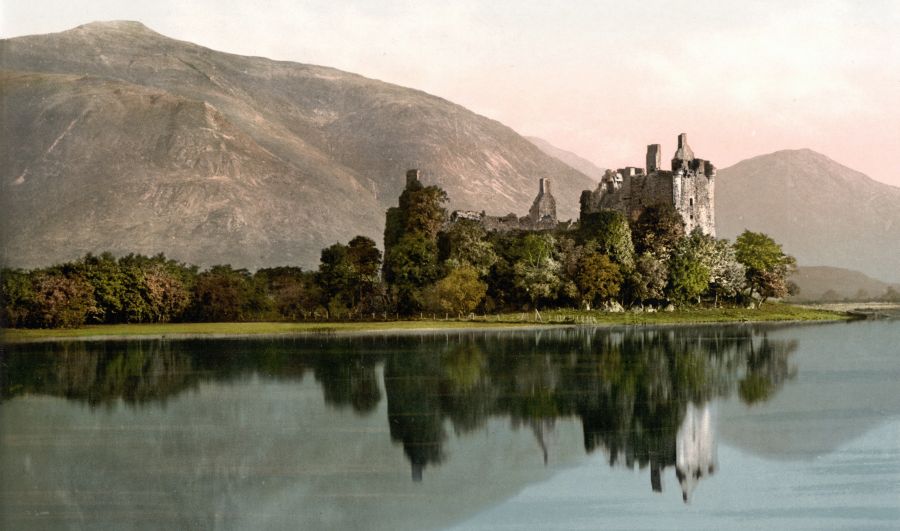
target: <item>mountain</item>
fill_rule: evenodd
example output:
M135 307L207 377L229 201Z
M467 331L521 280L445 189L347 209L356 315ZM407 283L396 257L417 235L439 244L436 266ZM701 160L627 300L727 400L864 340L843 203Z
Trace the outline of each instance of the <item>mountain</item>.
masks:
M606 170L599 167L590 161L572 152L556 147L549 142L539 137L526 136L525 138L531 142L545 153L559 160L594 180L599 182Z
M800 287L800 292L796 299L806 301L821 299L822 295L832 289L840 298L865 299L874 299L884 294L891 285L872 278L858 271L825 266L800 266L790 279ZM900 289L899 285L894 285L894 289Z
M783 245L786 252L795 256L801 265L824 265L856 270L883 281L900 283L900 188L877 182L814 151L804 149L781 151L752 158L718 171L716 191L716 219L718 236L732 239L745 229L767 233Z
M162 36L137 22L101 22L54 34L28 36L0 41L0 163L1 254L5 265L35 267L97 251L158 253L202 265L225 263L252 268L286 263L314 267L322 247L363 233L380 243L385 209L394 203L403 186L406 168L420 168L426 184L438 184L450 194L451 207L525 215L537 191L539 177L551 177L561 218L577 217L579 192L596 186L591 179L543 152L508 127L433 95L325 67L228 54Z

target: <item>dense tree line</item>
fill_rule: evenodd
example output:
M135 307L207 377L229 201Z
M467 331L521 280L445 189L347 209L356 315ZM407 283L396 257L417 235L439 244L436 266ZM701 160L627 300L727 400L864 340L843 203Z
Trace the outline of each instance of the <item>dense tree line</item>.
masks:
M446 194L437 187L425 187L415 182L400 198L400 204L387 212L384 273L386 303L403 315L434 311L458 315L476 311L488 312L556 307L606 308L679 306L705 304L758 305L770 298L780 298L798 291L787 279L796 263L773 239L764 234L745 231L733 244L696 231L685 235L683 219L673 207L661 204L647 208L633 224L618 212L608 211L582 215L577 230L489 233L477 222L463 220L447 225Z
M67 327L98 323L159 323L183 321L317 320L370 319L377 316L434 314L460 316L475 312L494 312L559 307L619 309L694 305L755 304L795 292L787 281L795 260L767 235L746 231L732 244L695 231L685 235L683 219L671 206L658 205L647 208L634 223L612 210L583 215L576 230L489 233L477 222L463 220L447 225L447 194L438 187L413 183L400 197L399 206L387 210L383 257L373 240L362 236L324 248L316 272L294 267L263 268L255 272L220 264L201 271L196 267L159 256L93 254L57 266L29 270L5 269L0 272L1 321L4 327Z

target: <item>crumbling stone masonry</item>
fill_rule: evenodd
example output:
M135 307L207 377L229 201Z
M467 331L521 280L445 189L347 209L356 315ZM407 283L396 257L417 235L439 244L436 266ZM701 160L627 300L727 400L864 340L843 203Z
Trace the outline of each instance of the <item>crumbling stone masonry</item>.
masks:
M678 135L678 148L671 162L671 172L661 169L661 153L659 144L648 145L645 168L627 167L614 171L608 170L595 190L582 192L581 199L581 214L593 213L603 210L615 210L623 213L630 220L636 220L644 209L658 203L670 204L683 216L686 233L698 227L705 233L715 237L714 203L714 187L716 170L712 163L695 157L687 142L686 133Z
M539 183L539 191L531 207L527 216L519 217L513 213L503 216L490 216L483 212L456 210L450 215L450 224L462 220L469 220L478 222L488 231L504 232L515 230L533 231L540 230L555 230L559 226L556 210L556 202L551 192L550 180L542 178Z
M716 170L711 162L696 157L687 142L686 133L678 135L678 147L671 163L671 171L662 169L660 144L652 144L647 147L646 168L630 167L607 171L594 191L583 191L580 199L582 215L608 210L620 211L632 222L648 207L660 203L672 205L684 220L686 233L699 227L704 233L715 236L714 203L714 189ZM513 213L503 216L491 216L484 212L457 210L452 212L448 223L466 220L478 222L488 231L504 232L516 230L523 231L566 230L574 227L569 223L559 223L556 211L556 201L551 192L550 180L542 178L539 184L539 190L527 216L519 217ZM419 186L419 170L408 170L406 187Z

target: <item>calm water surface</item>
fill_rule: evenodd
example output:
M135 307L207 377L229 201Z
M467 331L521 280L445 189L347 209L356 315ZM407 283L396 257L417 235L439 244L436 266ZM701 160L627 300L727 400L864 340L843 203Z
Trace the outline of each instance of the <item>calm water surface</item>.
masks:
M900 322L873 321L819 325L684 327L644 329L590 329L246 340L71 342L3 346L0 365L0 529L591 529L602 528L747 529L900 528Z

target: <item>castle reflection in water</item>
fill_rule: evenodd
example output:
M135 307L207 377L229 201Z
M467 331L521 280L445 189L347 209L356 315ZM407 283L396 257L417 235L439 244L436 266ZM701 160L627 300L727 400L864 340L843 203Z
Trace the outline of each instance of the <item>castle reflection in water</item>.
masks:
M662 491L664 470L674 468L686 502L699 481L716 470L715 400L735 395L748 404L766 400L797 372L788 360L797 344L768 338L768 328L739 326L659 329L575 329L357 337L311 337L273 340L230 340L78 342L8 346L0 379L3 401L30 394L58 396L100 407L122 401L136 408L164 402L205 383L237 381L252 375L287 382L313 375L327 404L368 416L385 400L390 439L403 448L414 481L427 481L427 470L449 458L443 449L450 429L463 438L484 429L489 419L504 418L533 432L542 459L548 460L546 437L559 419L578 419L582 427L585 452L603 451L610 466L649 468L652 490Z

